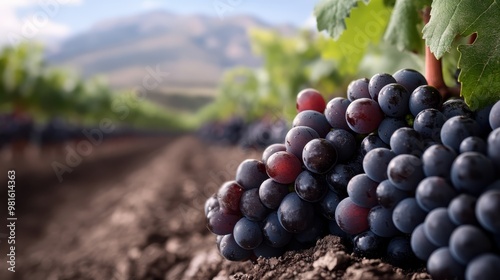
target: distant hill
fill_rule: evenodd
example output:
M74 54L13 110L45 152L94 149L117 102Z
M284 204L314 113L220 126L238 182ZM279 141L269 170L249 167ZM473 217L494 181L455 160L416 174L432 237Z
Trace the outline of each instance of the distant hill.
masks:
M50 65L67 66L75 69L85 77L96 75L106 75L110 84L116 88L124 88L140 86L144 77L148 74L146 67L156 68L156 65L160 65L161 70L169 73L168 79L160 86L177 88L182 87L215 87L224 70L237 65L256 66L260 64L259 58L253 57L247 31L251 28L274 28L286 33L293 33L295 28L287 25L279 26L272 26L256 18L249 16L236 16L222 19L200 15L178 15L165 11L154 11L134 16L115 19L97 23L89 30L66 40L46 55Z

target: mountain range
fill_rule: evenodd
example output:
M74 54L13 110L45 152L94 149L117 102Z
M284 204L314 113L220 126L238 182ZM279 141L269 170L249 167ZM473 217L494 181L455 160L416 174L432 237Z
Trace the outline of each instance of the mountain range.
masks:
M284 33L292 33L296 28L290 25L273 26L254 17L244 15L229 17L223 19L201 15L177 15L167 11L159 10L136 15L99 22L88 30L65 40L56 47L48 51L46 57L50 65L67 67L74 69L85 78L97 75L104 75L113 88L128 88L140 86L145 76L149 73L147 68L159 68L163 72L168 72L168 78L161 84L161 88L176 87L215 87L225 69L240 65L254 67L261 64L261 60L252 54L248 33L251 28L272 28Z

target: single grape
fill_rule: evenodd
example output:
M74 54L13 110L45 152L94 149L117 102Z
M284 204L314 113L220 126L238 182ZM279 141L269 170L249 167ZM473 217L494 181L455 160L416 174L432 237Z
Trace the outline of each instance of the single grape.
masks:
M321 200L325 196L328 191L328 185L324 176L318 175L306 170L299 174L295 182L295 190L298 196L302 199L309 202L317 202Z
M472 260L467 266L465 274L466 279L473 280L497 280L500 272L500 257L497 255L488 253L479 256Z
M353 101L357 99L364 98L371 98L368 87L369 86L369 82L370 80L366 78L361 78L356 80L355 80L350 83L347 88L347 96L348 100Z
M447 207L450 202L457 194L453 187L448 184L444 178L434 176L432 177L428 177L421 181L418 186L416 190L415 197L417 202L421 208L425 211L430 211L436 208L441 207Z
M483 193L479 198L477 202L475 211L477 219L482 226L489 231L495 234L500 234L500 219L498 219L498 213L500 213L500 190L490 190Z
M411 69L401 69L394 73L393 76L397 83L403 86L407 89L407 91L411 93L418 87L423 85L427 85L427 82L424 76L419 72L415 70Z
M426 216L426 212L421 209L414 198L406 198L398 203L395 207L393 211L393 222L397 229L404 233L411 233L419 224L423 222Z
M474 195L478 195L490 184L494 182L496 176L494 173L494 164L488 157L476 152L467 152L459 155L455 160L451 169L451 181L457 190L469 193Z
M268 215L264 221L262 229L264 240L266 244L274 248L278 248L286 246L293 238L293 234L284 229L279 221L277 212L273 211Z
M265 149L262 155L262 162L267 165L267 161L271 155L277 152L282 151L286 151L286 147L285 145L280 143L276 143L269 146Z
M423 170L427 177L436 176L444 178L448 180L450 179L450 172L452 165L454 161L458 154L451 148L447 146L439 144L430 146L428 149L426 149L422 156Z
M361 207L368 208L375 207L378 203L376 193L376 188L377 190L378 183L372 180L365 174L360 174L353 177L349 182L347 188L347 192L353 203Z
M378 127L384 116L377 102L373 100L366 98L361 98L354 101L349 105L346 111L346 120L349 126L354 132L362 134L367 134L376 130Z
M360 256L370 258L379 257L385 244L383 239L372 232L368 230L355 236L353 240L353 248L355 253Z
M400 232L395 226L392 220L393 209L385 208L381 206L374 206L370 211L368 217L368 221L371 231L377 235L383 237L392 237L398 235Z
M283 198L289 193L289 189L288 185L282 184L276 182L270 178L262 183L259 189L259 197L262 203L268 208L274 210L278 208Z
M218 210L220 207L220 205L216 194L214 194L214 195L208 198L205 203L204 208L204 212L206 217L208 217L209 213L214 210Z
M493 247L492 243L486 234L479 228L475 226L471 225L462 225L457 228L451 235L449 244L450 251L455 260L464 265L467 265L471 260L480 255L492 251Z
M490 105L485 107L475 112L474 117L474 119L478 124L480 128L480 136L486 138L488 135L492 130L491 126L490 125L489 118L493 104Z
M494 130L500 127L500 101L497 101L493 106L490 111L489 116L489 121L490 127Z
M479 125L472 119L467 117L461 116L457 116L451 118L446 121L442 127L441 132L441 139L443 144L448 146L452 148L458 153L461 142L466 138L470 136L475 136L479 135Z
M386 208L392 208L396 205L402 200L406 198L410 197L410 193L401 190L397 188L387 179L381 182L377 187L376 192L378 203L382 206Z
M296 115L292 123L292 127L304 126L309 127L313 129L318 133L319 137L324 138L331 129L331 127L323 113L311 110L307 110L301 112Z
M361 154L363 157L370 151L376 148L386 148L390 149L389 145L384 142L378 135L374 134L369 134L369 135L365 137L362 141L360 145L360 150Z
M477 199L476 197L466 194L460 194L453 199L450 203L448 207L448 214L451 220L455 225L459 225L470 224L474 225L478 224L475 214L475 210Z
M343 164L338 164L326 174L326 180L331 190L338 193L342 196L347 196L347 186L350 180L356 175L357 175L351 166Z
M266 171L266 167L263 162L257 160L251 159L247 159L242 162L238 167L236 173L236 182L242 187L246 190L250 189L257 188L262 184L262 182L268 178Z
M399 236L391 239L387 246L387 250L386 254L388 262L394 265L401 267L406 267L411 266L411 264L415 262L415 256L413 252L411 247L411 243L410 239L406 237Z
M426 109L440 109L441 105L442 99L441 95L437 89L431 86L427 85L423 85L416 88L411 94L409 101L409 109L413 116L417 116L420 112Z
M466 117L471 118L473 117L473 113L467 105L462 99L450 99L443 103L441 110L447 119L458 116L462 116Z
M394 78L394 77L389 74L385 73L380 73L373 76L372 76L369 82L368 88L370 96L374 101L378 101L378 97L379 93L383 87L389 84L393 83L397 83L397 82Z
M219 209L220 210L212 210L208 216L207 221L207 226L209 230L213 233L217 235L224 235L232 233L234 226L240 218L242 216L236 214L226 213Z
M449 240L452 233L455 230L456 226L449 218L447 209L445 207L441 207L435 209L430 212L425 219L424 224L424 231L426 235L430 242L439 247L449 246L448 245Z
M325 110L326 104L324 99L322 95L318 91L314 89L309 88L303 90L298 93L296 100L296 108L299 113L306 110L313 110L321 113Z
M392 136L390 140L390 146L394 153L398 155L405 154L409 154L417 156L421 156L424 150L424 144L422 136L418 132L411 128L404 127L395 131Z
M378 102L381 109L387 116L397 118L405 117L409 111L408 102L409 102L410 94L405 87L396 83L392 83L385 86L380 90L378 97Z
M459 149L460 153L471 152L477 152L486 155L487 153L487 145L485 141L481 138L476 136L472 136L464 139L461 143Z
M237 244L244 249L250 250L258 247L263 241L263 237L261 229L258 223L247 219L247 218L243 217L236 223L233 232L233 236Z
M443 126L446 121L446 117L439 111L435 109L425 109L419 112L415 118L413 126L418 133L425 138L431 139L436 142L441 143L441 137L440 132Z
M388 179L387 174L387 168L391 160L396 156L391 150L384 148L377 148L368 152L365 156L363 162L363 168L367 176L372 180L376 182L381 182Z
M415 228L411 235L411 247L416 256L420 259L426 261L428 260L430 256L438 247L431 243L424 233L424 227L423 223Z
M304 147L308 142L319 137L318 133L313 129L309 127L305 126L298 126L291 129L286 135L285 140L286 151L294 155L299 159L302 160L302 155Z
M492 131L488 137L487 142L488 146L487 153L488 151L488 156L494 163L497 171L500 172L500 128L498 128L493 131Z
M329 141L325 139L313 139L305 145L302 155L303 155L303 162L306 168L310 171L319 174L323 174L331 170L336 163L338 158L336 149L334 145Z
M314 218L314 209L311 203L307 202L303 200L295 193L289 193L283 200L277 212L280 223L286 230L293 233L297 233L302 231L308 228L311 224Z
M345 232L352 235L361 233L369 228L368 221L367 217L370 209L358 206L352 202L351 198L347 197L342 200L338 205L335 212L335 219L339 227Z
M448 247L444 247L436 250L431 254L427 262L427 269L428 273L432 276L432 279L464 279L465 267L457 262L452 256Z
M255 221L262 221L266 216L269 211L269 209L264 206L260 200L259 195L259 188L255 189L251 189L244 192L241 197L240 204L240 210L243 215L250 220Z
M223 211L231 213L240 214L240 200L244 190L236 181L228 181L223 184L220 188L217 193L217 198L219 202L220 207Z
M232 234L227 234L222 237L219 247L220 247L220 252L223 257L228 260L233 261L243 261L247 260L251 257L252 251L250 250L246 250L240 247L236 242Z
M345 113L348 107L351 102L344 98L340 97L336 97L329 101L324 112L324 114L328 122L333 129L342 129L350 131L350 129L346 121L345 117Z
M395 131L399 129L399 128L406 127L407 125L405 120L404 119L387 117L383 119L378 128L378 135L383 142L388 145L390 144L390 140Z
M333 144L337 153L338 158L338 162L345 163L353 157L356 152L358 147L354 135L347 131L342 129L334 129L327 134L326 139Z
M395 157L391 160L388 166L387 170L387 174L388 178L395 187L404 191L414 191L417 187L419 183L425 176L422 169L422 161L418 157L411 155L407 154L403 154Z
M288 152L281 151L273 154L268 160L266 168L268 175L275 181L282 184L288 184L293 183L298 175L302 170L301 163L299 159L294 155Z
M326 218L330 220L334 220L335 218L335 212L336 208L341 200L340 196L335 192L330 190L329 190L326 195L319 203L322 215Z

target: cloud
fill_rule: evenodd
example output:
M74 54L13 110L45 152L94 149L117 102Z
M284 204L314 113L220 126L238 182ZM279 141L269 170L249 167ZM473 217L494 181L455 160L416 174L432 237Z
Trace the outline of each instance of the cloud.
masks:
M16 1L4 1L0 2L0 18L3 18L0 22L0 32L3 36L0 37L0 45L9 44L15 44L23 40L40 40L47 43L59 39L63 38L69 35L71 31L69 26L52 21L65 5L81 5L84 0L18 0ZM18 12L22 9L29 12L22 19Z

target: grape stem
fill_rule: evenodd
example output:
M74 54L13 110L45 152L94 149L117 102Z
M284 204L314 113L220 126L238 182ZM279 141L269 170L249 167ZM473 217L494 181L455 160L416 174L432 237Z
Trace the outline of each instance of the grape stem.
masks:
M451 97L460 97L460 89L457 87L449 87L445 84L443 76L442 65L441 59L438 60L431 51L429 47L426 44L425 51L425 76L427 80L428 84L438 89L441 94L443 101ZM424 21L426 25L430 19L430 12L431 8L427 7L424 12Z

